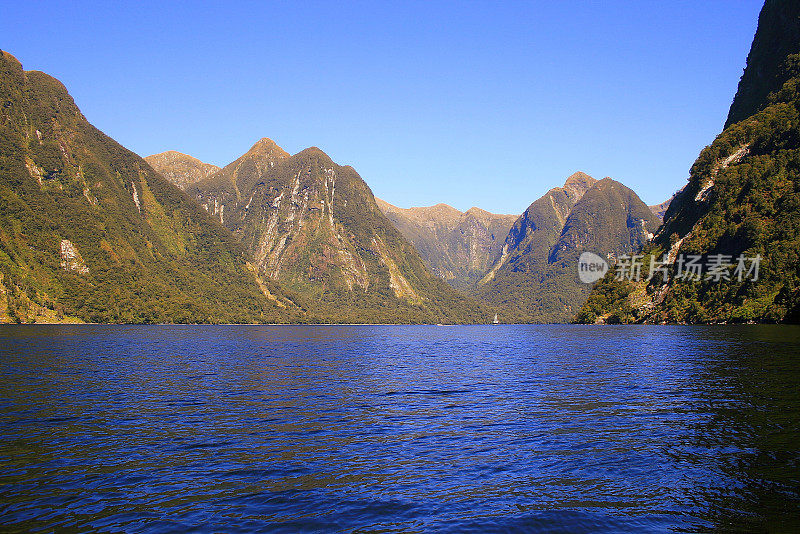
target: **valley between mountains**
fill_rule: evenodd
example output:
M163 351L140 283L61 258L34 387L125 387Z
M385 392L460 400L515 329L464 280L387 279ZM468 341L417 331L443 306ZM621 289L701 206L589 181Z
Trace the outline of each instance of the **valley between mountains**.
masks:
M597 180L581 172L569 176L563 186L552 189L520 215L496 214L474 207L463 213L445 204L404 209L377 198L352 167L340 167L318 148L310 148L291 156L269 139L260 139L240 158L207 177L201 171L209 166L191 156L172 151L145 157L154 169L182 188L243 243L252 255L259 275L310 297L328 314L355 320L390 303L399 310L406 306L430 308L444 318L442 304L469 306L478 323L495 313L506 322L566 322L575 314L590 289L578 281L575 267L578 254L587 249L619 254L630 253L647 241L659 226L658 207L649 208L627 187L609 178ZM358 311L351 316L341 308Z
M173 150L142 158L91 126L60 81L39 71L25 71L17 59L4 50L0 55L0 322L201 323L487 323L497 314L500 322L679 323L796 321L800 316L800 96L800 7L797 2L766 0L740 85L721 134L700 153L687 182L669 201L649 207L630 188L611 178L596 179L582 172L553 180L553 187L520 214L492 214L475 206L464 213L446 204L402 209L374 196L365 179L352 167L339 165L316 146L291 154L264 137L222 168ZM613 266L617 258L634 253L664 260L669 271L679 254L731 257L744 254L764 258L760 280L681 281L663 276L634 281L615 278L613 269L594 286L579 282L576 262L583 251L599 253Z

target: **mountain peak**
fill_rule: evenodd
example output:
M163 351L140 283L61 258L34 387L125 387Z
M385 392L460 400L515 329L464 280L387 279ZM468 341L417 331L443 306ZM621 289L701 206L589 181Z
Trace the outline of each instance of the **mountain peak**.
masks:
M262 137L247 151L246 155L255 156L260 156L287 157L290 155L280 147L272 140L266 137Z
M200 160L190 155L173 150L168 150L163 152L144 157L145 161L149 158L154 159L158 158L159 159L173 161L179 160L183 160L203 163Z
M495 217L502 216L504 215L494 214L478 207L474 206L466 210L465 214L478 218Z
M221 169L215 165L206 163L192 156L174 150L170 150L161 153L148 156L144 158L147 163L150 164L153 169L175 185L184 190L190 185L209 177Z
M311 146L299 152L296 156L307 156L305 157L315 156L323 159L327 161L333 161L321 148L315 146Z
M584 172L578 171L569 176L566 180L563 187L568 192L580 197L598 181Z

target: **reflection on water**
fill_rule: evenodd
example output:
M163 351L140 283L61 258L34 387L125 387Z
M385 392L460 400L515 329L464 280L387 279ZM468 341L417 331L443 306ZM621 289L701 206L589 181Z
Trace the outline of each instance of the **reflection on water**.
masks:
M356 326L159 326L0 327L0 521L3 530L241 531L473 531L618 532L800 530L800 329L792 327L638 327L528 326L464 327Z

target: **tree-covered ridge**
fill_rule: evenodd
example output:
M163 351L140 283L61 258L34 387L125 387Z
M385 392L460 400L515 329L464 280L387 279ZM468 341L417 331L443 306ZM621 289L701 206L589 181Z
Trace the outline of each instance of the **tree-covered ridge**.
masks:
M457 289L469 292L473 291L476 284L499 258L504 241L517 216L494 214L475 207L463 212L444 204L427 207L400 208L376 198L381 211L414 246L430 269Z
M191 156L175 151L167 151L161 153L148 156L144 158L153 169L179 188L184 190L190 185L209 177L221 169L215 165L205 163Z
M262 139L241 157L214 175L189 187L187 191L214 216L235 234L253 255L260 276L288 286L316 308L319 320L335 322L480 322L487 320L489 313L458 293L427 270L417 252L381 212L370 189L352 167L336 165L322 150L312 147L290 157L269 139Z
M797 49L800 26L797 3L767 1L762 11L757 32L730 116L741 119L728 125L712 144L703 150L691 169L689 182L675 198L667 211L664 224L652 244L644 249L645 262L652 256L660 259L669 252L673 258L669 280L660 275L648 282L618 281L609 276L600 281L576 319L582 322L671 322L688 323L798 320L800 301L800 89L800 54L786 53ZM696 255L708 260L721 254L730 260L732 270L739 257L761 257L759 278L730 276L720 280L704 275L701 280L679 280L675 278L678 255ZM774 89L768 94L764 93L766 87Z
M583 173L576 173L569 177L563 187L553 189L532 204L515 223L506 239L501 257L479 284L479 296L505 315L504 320L522 322L564 322L570 320L586 298L590 288L577 279L577 261L581 252L586 251L614 255L635 250L650 238L658 226L658 220L632 190L609 178L598 181Z
M215 222L189 198L151 169L147 163L89 124L61 83L42 72L25 72L16 58L2 51L0 67L0 320L28 322L38 320L59 321L71 318L96 322L270 322L297 319L300 311L276 284L263 280L261 288L247 266L247 253L229 232Z

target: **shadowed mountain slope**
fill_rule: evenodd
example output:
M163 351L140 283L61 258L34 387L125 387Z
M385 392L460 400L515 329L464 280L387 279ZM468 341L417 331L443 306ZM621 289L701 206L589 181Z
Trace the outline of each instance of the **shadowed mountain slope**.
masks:
M670 199L659 204L655 205L648 206L653 213L659 220L663 221L666 212L673 198Z
M648 282L616 281L610 275L600 281L576 320L583 322L676 322L680 323L797 321L800 317L800 53L800 3L768 0L762 9L756 34L724 131L701 153L691 169L688 184L675 196L666 213L664 225L643 254L661 259L668 253L669 276L658 275ZM698 255L706 266L714 258L719 259L724 278L705 271L700 280L677 278L680 255ZM758 278L747 275L756 257L761 257ZM742 257L744 271L737 272Z

